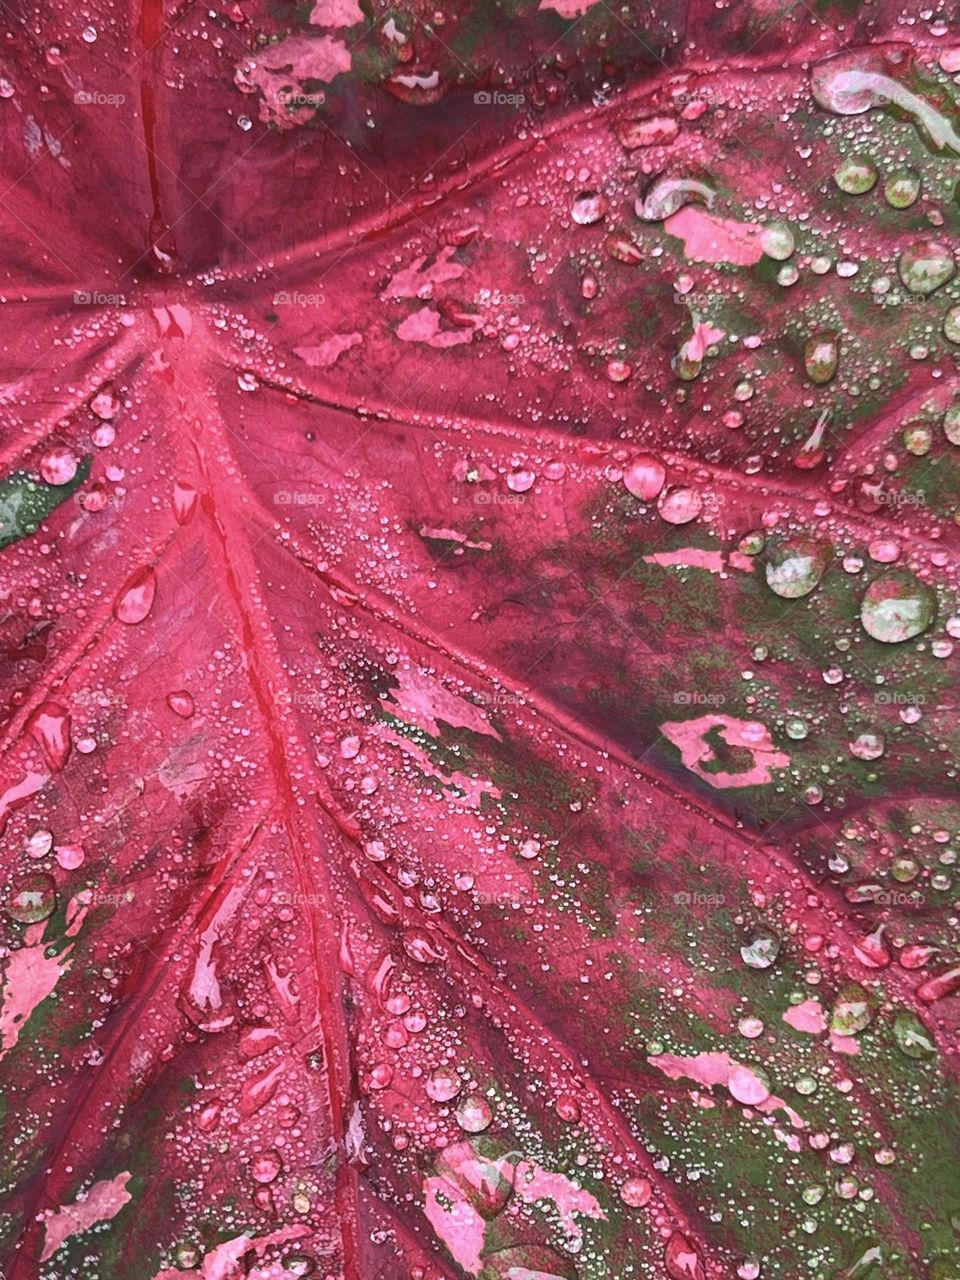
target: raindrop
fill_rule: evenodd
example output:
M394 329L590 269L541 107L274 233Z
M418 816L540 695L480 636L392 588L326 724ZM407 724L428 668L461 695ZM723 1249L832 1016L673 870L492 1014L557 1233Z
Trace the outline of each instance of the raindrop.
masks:
M39 463L39 468L41 476L46 483L56 486L68 484L75 477L78 467L78 460L71 450L65 447L56 447L47 450L42 456Z
M932 589L906 570L891 570L874 580L868 588L861 603L860 618L865 631L873 638L884 643L900 643L923 633L933 622L936 616L936 596Z
M15 884L7 897L5 906L8 916L21 923L36 923L46 919L53 913L56 907L56 883L50 875L40 872L24 875Z
M644 501L650 501L660 494L666 478L666 469L658 459L649 454L641 454L632 460L624 471L622 479L624 485L632 495Z
M607 209L607 202L601 194L593 191L583 191L576 196L572 204L571 215L575 223L579 225L590 225L599 221L605 216Z
M156 576L152 567L146 566L133 573L115 603L114 614L119 621L127 625L138 625L150 614L154 601L156 592Z
M897 262L898 273L905 288L915 295L928 295L949 281L955 273L956 268L953 255L948 245L936 240L921 239L908 246L900 255Z
M834 181L841 190L849 194L859 195L869 192L876 184L878 177L877 169L866 156L852 155L845 158L834 173Z
M758 935L749 943L740 947L740 954L745 964L749 967L756 969L767 969L773 965L779 953L780 947L779 939L768 933L763 933Z
M176 714L184 719L189 719L195 712L195 701L189 692L181 690L169 693L166 699L168 707Z
M788 540L768 548L765 570L766 581L774 594L785 599L798 599L810 594L819 583L830 562L831 548L826 544L804 539Z
M702 497L698 491L687 487L675 487L661 494L658 504L658 510L662 519L669 523L678 525L687 523L695 519L700 513L702 506Z
M493 1118L493 1110L486 1098L479 1094L473 1093L464 1098L457 1106L455 1114L458 1125L465 1131L471 1133L480 1133L489 1127Z

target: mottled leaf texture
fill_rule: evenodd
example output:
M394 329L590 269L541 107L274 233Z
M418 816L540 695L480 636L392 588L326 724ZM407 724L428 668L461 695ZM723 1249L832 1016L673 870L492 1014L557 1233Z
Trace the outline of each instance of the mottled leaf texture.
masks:
M958 1280L956 1029L960 1007L957 939L960 352L960 35L948 0L467 0L448 6L382 0L4 0L0 14L0 493L2 1277L13 1280Z

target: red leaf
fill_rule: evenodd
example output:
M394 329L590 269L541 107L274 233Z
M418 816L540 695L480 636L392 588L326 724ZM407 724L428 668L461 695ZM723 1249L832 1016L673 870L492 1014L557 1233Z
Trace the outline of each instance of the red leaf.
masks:
M948 233L957 174L952 88L960 60L929 13L888 5L663 4L549 0L496 4L173 4L6 7L0 86L3 355L0 486L3 902L0 1051L5 1076L3 1274L9 1280L104 1279L582 1280L864 1274L881 1260L911 1279L950 1272L950 1137L958 982L954 926L956 577L957 315Z

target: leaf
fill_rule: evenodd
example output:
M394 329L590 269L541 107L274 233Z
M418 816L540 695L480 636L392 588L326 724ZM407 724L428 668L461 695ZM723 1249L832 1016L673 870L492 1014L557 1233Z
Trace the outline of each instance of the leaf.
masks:
M292 1275L374 1280L840 1277L872 1269L918 1280L953 1274L955 1149L957 755L956 276L945 262L955 215L954 54L927 15L890 6L541 3L380 5L94 3L6 9L0 91L3 354L0 460L3 1185L0 1261L6 1280L285 1280ZM916 262L936 265L936 290L901 288Z
M36 532L41 522L73 493L85 480L89 471L89 458L77 471L73 480L63 485L46 484L28 473L22 472L16 473L0 481L0 549Z

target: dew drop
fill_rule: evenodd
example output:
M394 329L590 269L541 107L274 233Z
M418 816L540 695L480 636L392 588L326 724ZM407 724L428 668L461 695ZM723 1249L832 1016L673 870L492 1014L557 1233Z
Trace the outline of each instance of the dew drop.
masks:
M144 621L151 611L156 593L156 577L154 569L148 565L134 572L115 602L114 613L119 621L127 625L136 625Z

